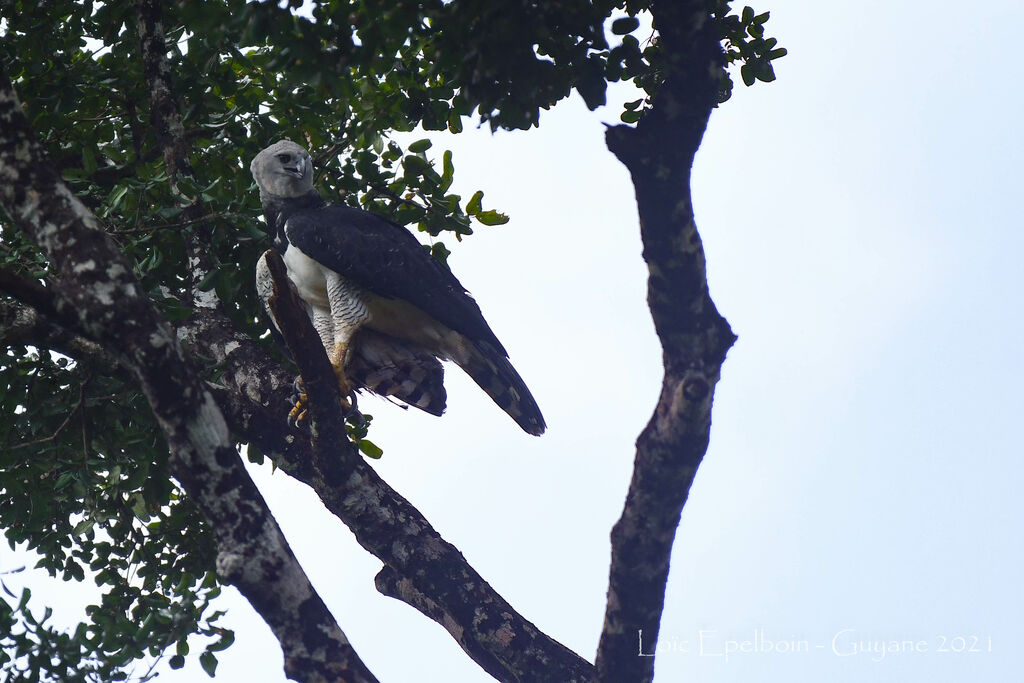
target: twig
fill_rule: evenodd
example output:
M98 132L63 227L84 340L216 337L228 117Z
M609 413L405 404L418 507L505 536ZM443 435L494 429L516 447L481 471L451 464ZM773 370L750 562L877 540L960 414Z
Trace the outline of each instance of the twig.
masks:
M179 221L120 229L114 229L109 232L115 235L123 235L148 233L166 229L181 228L198 222L220 218L240 216L248 216L248 214L234 211L228 211L208 214Z
M78 408L80 408L80 414L82 443L83 467L88 472L88 443L86 417L84 406L84 390L89 378L88 376L80 385L80 389L78 403Z
M49 436L18 444L9 447L9 451L14 451L51 442L55 440L59 435L68 425L82 403L79 401L79 405L70 411L62 422L53 433Z
M69 412L64 420L50 436L19 444L9 447L9 450L13 451L54 441L61 432L69 424L75 413L81 411L82 417L84 422L84 391L86 383L89 381L89 376L80 383L78 397L76 404ZM84 432L84 423L83 425L83 434Z

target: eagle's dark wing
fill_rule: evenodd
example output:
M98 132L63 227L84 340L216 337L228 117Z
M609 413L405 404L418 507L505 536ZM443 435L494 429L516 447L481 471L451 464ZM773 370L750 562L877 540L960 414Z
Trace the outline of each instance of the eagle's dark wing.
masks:
M368 324L372 327L390 319L398 327L382 330L417 342L439 357L451 359L466 371L483 390L529 434L541 434L545 429L544 419L528 388L509 361L507 353L484 319L479 307L453 274L429 255L423 247L405 228L367 212L344 206L329 205L296 210L285 218L284 232L288 242L308 257L377 297L414 307L388 312L387 306L380 308L381 318L376 322L377 312ZM437 323L447 330L438 332Z
M480 308L453 274L429 255L420 243L404 228L372 213L345 206L328 205L319 208L296 211L287 218L285 232L288 241L310 257L368 291L381 296L404 301L413 305L447 327L475 342L483 342L507 358L507 353L483 317Z

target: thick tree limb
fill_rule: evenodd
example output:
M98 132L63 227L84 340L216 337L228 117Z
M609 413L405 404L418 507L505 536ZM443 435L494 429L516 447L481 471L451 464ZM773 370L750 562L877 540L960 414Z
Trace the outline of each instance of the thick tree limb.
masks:
M158 145L162 152L172 193L182 208L181 223L189 256L188 272L192 285L192 299L198 316L201 310L227 322L220 312L219 302L214 291L204 292L198 288L216 266L209 255L210 228L205 207L200 196L190 197L181 188L182 179L194 180L194 172L188 157L189 145L184 129L179 108L173 94L173 84L162 20L162 4L154 0L136 0L137 27L140 43L140 53L146 77L151 121ZM308 628L303 635L315 638L308 645L315 645L316 630Z
M210 521L218 541L218 570L222 577L239 588L276 633L284 651L287 673L304 681L376 681L361 662L303 572L236 453L221 412L185 358L168 323L160 317L134 277L130 267L99 226L97 220L61 181L45 151L34 137L8 75L0 69L0 202L19 228L36 241L53 264L57 315L77 322L78 331L92 339L100 339L122 357L139 382L170 446L172 472Z
M634 471L623 513L612 532L612 557L606 615L596 661L599 682L614 683L649 681L653 678L654 656L640 656L639 635L643 631L644 655L651 655L659 632L672 545L689 488L708 446L713 395L725 355L736 339L726 321L718 312L708 293L704 253L694 220L690 191L690 169L716 98L718 79L724 62L719 35L704 1L658 0L653 7L654 20L666 55L666 78L654 101L652 110L636 127L612 126L606 134L608 149L627 166L633 179L640 216L643 256L649 267L648 301L663 350L665 371L660 398L653 417L638 438Z
M99 344L76 333L79 327L76 320L70 316L62 315L58 310L58 295L52 287L24 277L6 268L0 268L0 290L26 305L12 305L0 300L0 347L19 345L24 345L53 350L80 361L87 360L97 362L109 372L116 372L124 368L124 361Z

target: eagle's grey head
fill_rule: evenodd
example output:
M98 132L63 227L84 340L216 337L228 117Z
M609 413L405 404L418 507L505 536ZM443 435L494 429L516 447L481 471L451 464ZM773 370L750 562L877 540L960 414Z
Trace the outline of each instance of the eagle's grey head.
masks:
M281 140L262 150L253 160L250 165L250 170L260 190L261 197L268 195L281 198L292 198L307 194L313 188L313 170L309 153L301 146L289 140Z

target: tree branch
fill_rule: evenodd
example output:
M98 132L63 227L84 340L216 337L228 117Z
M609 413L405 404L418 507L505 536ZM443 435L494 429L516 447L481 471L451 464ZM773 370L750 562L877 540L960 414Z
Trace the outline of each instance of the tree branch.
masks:
M235 451L222 414L185 357L169 325L159 315L133 275L132 270L89 211L60 180L49 157L34 136L6 71L0 68L0 179L0 202L19 228L39 244L55 268L56 314L76 322L80 332L93 339L100 339L122 357L141 385L170 447L172 472L210 521L218 542L218 571L222 578L237 586L271 627L284 649L286 673L303 681L376 681L360 660L304 574Z
M735 339L727 322L718 312L708 293L705 258L694 220L690 189L690 170L716 99L718 80L724 62L718 31L703 1L656 0L652 10L665 56L665 80L653 101L653 108L634 128L620 125L607 129L607 147L631 171L640 217L643 256L649 267L648 302L663 351L665 372L659 401L652 418L638 438L634 470L622 516L613 528L608 603L596 661L599 682L618 683L653 680L654 656L639 656L639 635L642 630L646 655L652 655L659 631L673 542L688 491L708 445L713 394L725 356Z
M0 347L25 346L33 346L58 352L68 356L80 362L87 361L96 363L108 373L118 372L122 366L121 360L96 343L75 334L40 313L36 308L0 301Z
M210 255L210 227L206 221L207 215L201 196L189 197L180 189L181 178L195 179L194 171L188 158L189 147L178 107L173 95L173 85L162 18L162 4L157 0L136 0L137 28L150 105L150 117L159 147L162 151L172 194L182 208L181 223L189 255L189 275L191 279L193 303L198 307L217 307L216 292L199 290L199 285L215 267Z
M443 626L482 668L500 681L589 681L594 671L588 662L550 638L521 616L472 569L458 550L442 538L416 508L394 491L364 462L344 432L336 380L317 333L289 284L284 264L274 249L265 254L274 280L274 295L269 302L292 356L297 360L309 398L313 436L310 456L304 460L313 467L295 472L292 462L279 462L282 469L313 486L326 506L349 526L362 546L387 564L378 576L377 587L383 594L403 600ZM283 424L283 414L276 419Z
M55 296L51 290L37 281L23 277L8 269L0 267L0 291L5 292L14 298L42 313L57 316L56 301Z
M284 262L276 250L270 248L264 254L273 282L273 292L268 303L303 380L303 386L309 398L308 411L311 417L312 449L319 454L325 452L332 444L341 448L343 463L347 470L359 456L349 442L341 409L341 394L334 371L326 355L321 339L290 282Z

